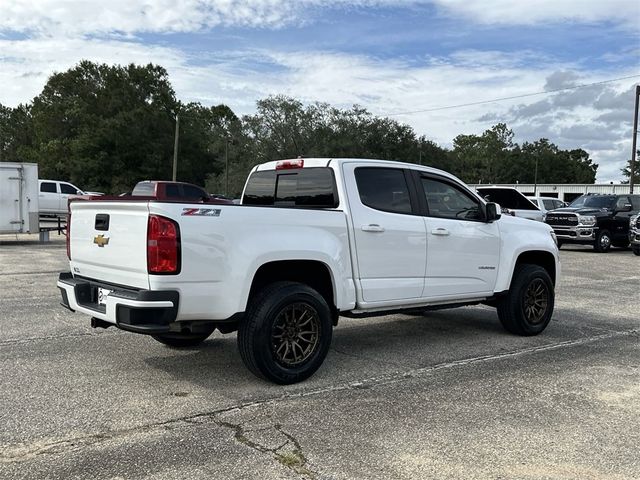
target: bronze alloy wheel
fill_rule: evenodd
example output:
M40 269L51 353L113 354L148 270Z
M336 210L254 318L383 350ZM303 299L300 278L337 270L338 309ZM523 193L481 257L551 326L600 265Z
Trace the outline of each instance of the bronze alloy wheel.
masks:
M319 343L321 324L318 313L311 305L304 303L296 303L287 306L279 313L272 327L271 342L272 351L277 362L284 367L292 367L302 364L311 357L316 350Z
M539 278L535 278L529 285L525 292L523 306L524 314L528 322L533 325L541 323L545 317L548 306L548 301L549 295L548 288L544 281Z

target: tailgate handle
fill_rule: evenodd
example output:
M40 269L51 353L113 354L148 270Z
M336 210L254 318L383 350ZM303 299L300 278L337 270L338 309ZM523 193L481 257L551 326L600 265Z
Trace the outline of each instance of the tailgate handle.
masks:
M109 227L109 215L107 214L97 214L95 220L95 229L101 231L108 231Z

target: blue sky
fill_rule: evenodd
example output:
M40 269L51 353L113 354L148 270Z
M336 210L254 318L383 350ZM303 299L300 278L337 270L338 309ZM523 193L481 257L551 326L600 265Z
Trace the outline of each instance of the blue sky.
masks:
M65 70L83 59L112 63L155 63L165 66L180 99L208 104L226 103L239 114L252 113L256 100L271 94L287 94L308 102L321 101L344 107L359 104L380 115L506 97L640 74L640 3L636 0L543 0L520 2L509 0L225 0L113 0L109 2L80 0L2 0L0 7L0 103L13 106L37 96L51 72ZM500 120L512 127L519 142L545 137L565 148L585 148L600 165L598 181L619 180L619 169L630 154L633 89L640 76L588 88L450 110L395 116L436 142L448 147L459 133L479 133Z

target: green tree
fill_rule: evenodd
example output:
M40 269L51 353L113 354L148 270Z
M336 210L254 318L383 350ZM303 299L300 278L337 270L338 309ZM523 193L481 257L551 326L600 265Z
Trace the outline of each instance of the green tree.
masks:
M634 168L634 184L640 182L640 150L636 150L636 156ZM623 174L623 179L622 183L630 183L631 159L629 159L625 167L621 170L622 176Z
M32 146L34 133L30 106L21 104L14 108L6 107L0 104L0 161L20 162L29 161L27 149Z
M453 142L454 147L452 153L454 161L453 168L462 179L470 183L498 183L503 181L504 175L503 169L507 167L508 160L512 158L511 153L514 147L513 140L513 132L502 122L485 131L482 135L458 135Z

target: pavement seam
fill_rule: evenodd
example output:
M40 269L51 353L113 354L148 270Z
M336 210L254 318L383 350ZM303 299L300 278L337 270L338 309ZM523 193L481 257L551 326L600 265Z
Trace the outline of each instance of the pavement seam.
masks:
M76 450L80 447L92 445L117 438L121 438L135 433L150 432L155 430L170 429L197 423L203 420L207 420L224 427L236 429L237 425L217 419L222 414L283 401L334 392L385 385L427 375L440 370L477 364L576 346L619 337L640 335L640 328L622 331L614 331L589 337L494 354L474 357L407 370L403 372L394 372L357 381L293 393L289 393L276 397L256 400L216 410L125 429L58 440L48 443L37 443L30 445L18 444L0 446L0 463L12 463L26 460L44 454L59 454L69 450ZM291 440L289 435L279 430L283 435ZM299 443L293 442L300 452ZM315 474L309 470L308 476Z
M38 337L32 337L10 340L0 341L0 346L7 346L23 344L43 340L59 339L70 338L104 335L105 332L99 332L94 333L90 332L84 332L86 333L81 333L58 335L54 335ZM109 334L113 334L116 332L109 332Z

